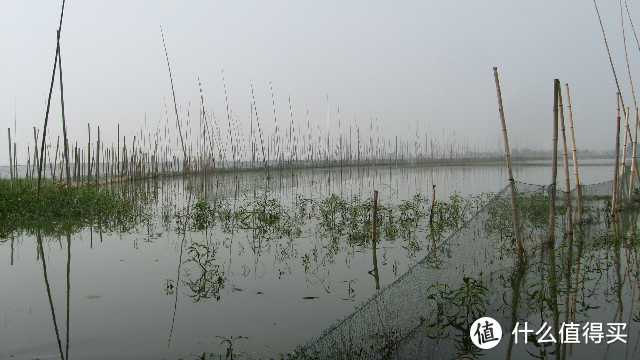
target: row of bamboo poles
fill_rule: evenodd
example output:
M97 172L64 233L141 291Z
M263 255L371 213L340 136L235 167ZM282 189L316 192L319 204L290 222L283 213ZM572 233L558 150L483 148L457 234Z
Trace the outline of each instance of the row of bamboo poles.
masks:
M635 108L635 131L632 135L629 124L630 108L625 108L618 79L613 62L602 20L595 0L594 6L597 13L611 67L618 92L616 94L616 132L614 169L612 198L610 215L615 221L621 209L621 200L625 195L629 204L633 200L635 175L640 181L640 173L638 169L636 154L638 132L640 122L626 44L625 19L622 3L620 0L620 13L626 64ZM554 88L553 126L552 167L552 173L550 189L549 226L548 242L553 243L555 236L554 232L556 215L555 211L557 180L558 125L561 125L563 165L565 174L565 182L567 230L568 234L573 235L573 223L572 206L567 144L562 93L559 79L554 79ZM509 176L509 183L514 231L519 254L523 252L518 220L516 200L516 192L512 169L508 138L497 69L493 67L498 100L499 110L503 133L504 152ZM579 225L583 222L582 213L582 196L579 176L579 172L569 85L565 84L571 141L574 178L576 189L576 201ZM630 170L627 193L623 194L623 183L622 178L625 173L627 160L627 146L630 142L632 146ZM620 139L621 109L625 117L624 138L621 146ZM626 14L636 36L631 16L625 2ZM636 42L640 51L640 42L635 35ZM622 146L622 156L619 154Z
M323 135L318 125L316 133L311 125L308 108L306 112L306 134L301 133L303 126L295 122L290 96L288 106L289 114L288 129L279 127L272 85L271 92L275 130L269 137L263 133L252 82L249 125L247 133L240 118L229 104L223 72L222 77L226 108L226 134L221 125L224 121L206 108L200 80L199 126L194 136L190 108L187 108L186 124L178 111L168 53L162 29L161 34L167 62L175 115L175 128L169 125L169 111L165 108L166 121L162 132L160 124L149 132L145 122L139 133L121 139L119 124L116 145L102 143L99 126L96 143L92 143L89 123L87 146L68 140L65 112L61 49L60 42L64 9L63 1L57 37L56 49L43 130L34 129L34 146L27 145L26 172L18 169L16 136L8 128L9 162L9 174L11 181L21 176L37 180L39 193L41 178L46 177L60 181L66 181L67 185L86 183L118 182L184 173L216 173L220 171L255 169L264 170L268 179L270 169L322 167L394 164L413 162L438 163L456 160L496 160L500 157L499 142L471 142L457 139L456 135L438 137L416 124L415 133L404 138L381 136L376 117L374 137L374 117L369 118L368 140L364 134L366 125L361 127L354 118L349 121L348 131L341 118L339 106L337 110L338 134L331 134L329 102L327 98L327 128ZM57 72L59 79L63 135L56 140L55 149L47 132L51 99ZM178 132L174 143L172 129ZM409 126L406 133L411 134Z
M54 144L49 140L42 149L40 131L34 128L33 149L30 142L27 146L27 160L21 166L17 158L17 144L12 138L11 129L7 128L9 148L9 175L11 180L20 177L37 178L42 158L42 176L61 181L65 179L66 161L66 152L62 144L66 143L69 152L70 182L110 180L116 178L134 176L140 178L148 178L182 172L210 172L234 170L299 168L366 165L392 165L411 163L432 163L476 161L494 161L499 158L495 151L467 151L464 147L450 148L448 154L432 142L432 151L425 151L418 146L418 153L412 151L415 145L413 141L399 141L396 136L393 142L381 140L379 148L361 145L357 139L355 148L343 138L335 155L318 148L322 140L307 147L308 151L301 151L287 158L282 155L270 155L277 153L279 141L268 138L265 150L266 158L262 158L258 149L260 144L250 143L251 151L249 155L241 157L238 152L219 150L202 152L204 141L187 147L187 157L183 158L172 149L169 137L163 139L159 134L134 136L131 142L119 136L116 144L105 144L100 138L100 128L98 127L98 139L91 143L91 131L88 135L89 141L84 146L76 142L72 144L58 136Z

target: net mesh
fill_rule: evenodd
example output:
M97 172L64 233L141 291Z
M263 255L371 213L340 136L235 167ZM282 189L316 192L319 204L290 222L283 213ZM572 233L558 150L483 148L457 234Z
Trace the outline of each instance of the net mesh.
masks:
M413 332L432 322L438 314L438 300L433 296L436 284L453 287L471 278L491 282L512 272L517 260L517 250L513 227L509 186L501 191L462 226L395 281L378 292L343 320L325 330L321 336L309 342L295 351L295 358L317 359L404 358L415 358L417 353L422 358L428 358L430 354L438 358L451 358L457 351L451 344L430 341L428 346L422 343L429 340L424 336L412 336ZM523 248L528 255L540 249L542 241L549 241L549 203L552 187L548 185L535 185L516 182L516 201ZM581 186L583 223L597 223L609 217L611 197L613 193L613 181ZM562 242L567 228L567 194L563 191L556 191L555 243ZM629 178L627 170L621 178L621 204L628 200ZM488 304L502 303L504 294L489 291ZM577 218L576 188L570 194L574 217ZM638 180L634 179L634 188L638 189Z

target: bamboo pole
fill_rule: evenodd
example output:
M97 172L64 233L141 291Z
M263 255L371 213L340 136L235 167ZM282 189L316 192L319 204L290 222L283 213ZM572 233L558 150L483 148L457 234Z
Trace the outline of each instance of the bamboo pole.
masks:
M582 211L581 196L582 198L581 189L581 184L579 178L578 164L577 157L577 153L575 141L573 120L572 113L570 94L569 88L569 84L565 84L566 93L567 99L567 104L571 136L572 148L572 155L574 175L575 180L577 204L578 221L581 225L582 221Z
M508 171L509 179L508 178L510 191L512 216L515 235L517 248L519 256L522 256L523 247L522 247L520 231L519 227L516 203L515 184L511 165L507 130L503 107L502 99L497 67L493 68L497 94L499 109L499 113L502 126L504 142L505 156Z
M175 93L173 84L172 75L170 68L169 60L163 33L163 32L161 27L161 34L167 62L169 73L172 92L174 104L174 108L176 117L176 122L178 131L180 138L183 154L183 171L186 172L187 168L184 166L187 161L187 155L185 146L183 136L181 129L181 124L178 115L177 105L175 97Z
M436 189L436 185L434 183L432 186L432 193L430 209L430 218L429 220L430 226L433 222L433 218L434 212L433 214L435 202Z
M553 129L552 161L552 176L550 188L549 217L549 229L547 243L551 248L555 241L555 214L556 192L557 170L557 156L558 134L558 96L560 84L558 79L554 79L554 86Z
M98 129L97 136L98 134L96 145L96 162L95 160L96 168L96 184L99 184L100 172L100 129L99 125L97 131Z
M570 181L568 163L568 156L566 134L565 127L563 106L562 99L562 93L559 87L557 92L559 106L560 120L562 136L563 150L563 163L565 175L565 191L566 201L567 221L568 233L571 235L573 234L572 205L571 200ZM569 248L569 253L571 253L571 243L572 237L570 235L568 244Z
M58 30L57 31L57 38L56 53L54 59L54 65L52 73L51 83L49 93L47 104L46 112L43 130L43 134L41 151L44 151L48 118L50 108L50 104L55 76L56 68L58 63L60 47L60 35L62 24L63 16L64 12L65 0L63 0ZM41 173L43 164L42 159L42 153L40 157L41 160L38 165L38 178L37 193L37 197L39 197L41 184Z
M618 173L619 165L619 161L620 131L620 98L619 93L617 93L616 100L617 105L616 108L616 119L617 123L616 132L615 158L615 163L613 185L613 193L612 202L611 217L615 219L616 208L617 210L618 190L618 182L619 178Z
M626 166L626 148L628 140L628 136L630 132L629 127L629 113L630 109L628 107L627 110L624 114L625 118L625 124L624 139L622 148L623 148L622 154L621 165L622 165L619 170L619 177L622 177L624 173Z
M88 128L88 134L87 153L87 183L90 183L91 173L91 153L90 155L91 149L91 140L90 123L87 124Z
M57 164L57 162L59 151L59 142L60 138L58 135L57 140L56 149L55 153L53 170L51 176L53 181L56 177Z
M636 151L637 145L637 140L639 123L640 121L638 112L638 108L636 106L635 111L635 135L633 139L631 169L629 186L628 197L628 202L631 203L633 198L633 191L635 171L637 171Z
M59 76L60 89L61 101L61 109L63 130L64 144L64 150L65 154L66 166L67 186L70 187L71 183L70 169L69 158L69 153L68 142L66 121L65 114L64 100L63 93L64 95L63 86L63 81L62 66L61 53L62 52L58 51Z
M8 134L9 154L9 158L10 178L10 182L11 188L13 185L13 180L14 176L13 169L12 158L11 143L12 145L11 137L10 128L8 128Z

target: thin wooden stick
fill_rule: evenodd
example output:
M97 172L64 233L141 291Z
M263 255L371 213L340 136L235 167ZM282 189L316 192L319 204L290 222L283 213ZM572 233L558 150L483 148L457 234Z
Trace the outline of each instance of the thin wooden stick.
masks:
M504 142L505 157L508 171L509 179L508 178L510 191L512 216L515 235L517 248L519 256L522 256L523 247L522 246L517 212L515 188L515 184L511 165L507 130L503 107L502 99L497 67L493 68L498 100L500 118L502 126Z

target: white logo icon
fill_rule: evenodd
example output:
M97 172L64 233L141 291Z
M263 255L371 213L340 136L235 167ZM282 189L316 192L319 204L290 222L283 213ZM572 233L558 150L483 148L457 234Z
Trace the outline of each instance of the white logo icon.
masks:
M474 344L481 349L490 349L498 345L502 337L502 329L499 323L491 317L483 317L476 320L472 325L470 331L470 336Z

